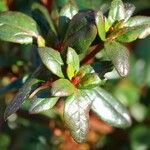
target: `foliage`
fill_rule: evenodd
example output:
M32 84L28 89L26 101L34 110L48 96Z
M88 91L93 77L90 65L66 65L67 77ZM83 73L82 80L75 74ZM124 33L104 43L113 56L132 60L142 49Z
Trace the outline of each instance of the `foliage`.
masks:
M137 86L133 86L134 79L139 80L140 76L137 75L142 72L136 68L136 57L131 55L134 66L130 66L129 58L130 54L129 49L124 45L139 39L145 39L150 33L150 17L142 16L135 16L131 17L135 9L134 4L124 3L120 0L113 0L108 11L108 17L103 9L97 10L96 7L91 9L81 9L79 5L74 1L68 1L54 2L54 6L51 10L51 14L41 3L32 3L30 16L21 12L13 11L0 12L0 39L7 42L34 45L34 57L37 57L38 64L36 64L37 70L31 75L28 78L24 84L19 90L7 107L5 111L4 118L6 119L17 111L25 101L29 100L29 113L32 114L40 113L46 110L53 110L58 103L63 100L64 105L62 118L69 129L74 140L79 143L84 143L87 139L89 129L90 115L90 111L92 111L102 120L114 127L121 128L125 128L131 126L131 120L128 111L122 103L129 107L131 105L130 112L134 119L141 121L146 115L145 107L136 101L139 98ZM115 77L119 78L129 76L131 79L127 82L128 86L124 86L124 84L117 84L114 91L108 92L104 89L112 85L111 79ZM135 134L141 134L140 130L141 130L149 136L149 133L146 133L147 128L143 127L142 129L139 129L137 133L131 132L131 140L135 139L132 148L141 143L135 138ZM135 94L128 95L128 97L120 97L126 93L130 93L130 90L127 88L130 84ZM135 108L133 104L136 104L141 112L141 117L138 117L135 112ZM143 82L150 83L149 78ZM114 92L117 98L115 98L111 92ZM140 57L140 49L137 53ZM141 68L143 72L146 68ZM135 98L135 103L131 100ZM147 71L149 74L148 65L147 67ZM132 72L135 68L136 73ZM149 62L149 58L145 61ZM144 79L140 82L140 86ZM10 85L6 88L10 89Z

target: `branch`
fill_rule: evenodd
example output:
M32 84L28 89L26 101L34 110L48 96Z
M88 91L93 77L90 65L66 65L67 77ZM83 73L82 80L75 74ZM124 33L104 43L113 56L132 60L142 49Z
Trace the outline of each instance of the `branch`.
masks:
M94 57L98 52L104 48L103 44L101 43L97 45L96 46L87 56L84 56L86 57L82 59L84 60L81 60L81 65L88 64L89 61L94 58Z

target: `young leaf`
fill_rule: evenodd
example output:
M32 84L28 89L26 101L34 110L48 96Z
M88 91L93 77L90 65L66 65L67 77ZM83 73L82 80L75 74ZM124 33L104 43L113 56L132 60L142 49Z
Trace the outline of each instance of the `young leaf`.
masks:
M38 48L38 51L41 58L46 67L54 74L60 77L63 77L63 73L62 72L61 67L63 64L63 62L59 52L53 49L48 47L43 47L45 48Z
M74 86L69 80L65 79L58 79L60 80L55 80L57 81L53 82L51 91L53 96L57 96L61 97L68 96L75 92L75 90L76 90Z
M64 119L66 124L70 130L73 137L76 142L81 143L85 141L88 132L89 124L89 112L92 101L89 99L89 95L87 95L86 91L85 93L85 89L84 91L80 91L77 93L68 97L65 101L64 115Z
M127 127L131 125L131 121L128 113L124 106L111 95L106 91L103 89L99 87L97 87L93 89L93 95L95 95L95 97L92 103L92 109L102 120L107 122L109 124L115 127L119 127L123 128Z
M96 14L95 18L96 24L98 31L99 36L101 39L101 40L105 41L106 40L106 36L105 25L105 19L101 11L98 11Z
M33 114L48 110L49 109L53 108L53 107L57 102L59 98L60 97L51 97L50 90L43 90L45 91L41 91L31 99L31 103L29 111L32 115Z
M80 83L79 88L88 89L89 87L89 89L94 87L100 84L101 80L97 74L93 73L89 74L87 74L82 78Z
M125 22L130 18L135 10L135 6L133 4L129 3L125 3L124 5L125 9Z
M116 21L119 21L125 19L125 10L123 2L120 0L113 0L111 4L111 5L108 17L108 21L112 24Z
M80 63L79 65L80 61L79 63L79 57L77 53L76 54L75 50L70 47L68 48L67 59L67 64L72 66L75 70L75 71L79 71L79 67Z
M16 112L21 106L23 103L28 97L33 88L33 86L42 81L35 78L32 78L28 80L19 91L15 96L8 106L7 107L5 111L4 118L7 119L7 117L8 117L12 114Z
M117 40L120 42L124 42L128 43L136 40L137 38L142 39L148 36L149 34L150 36L150 26L146 25L140 25L142 26L128 27L120 30L124 30L123 31L121 35L118 35Z
M117 42L113 41L114 42L109 42L105 43L105 49L108 56L114 65L114 66L120 75L121 76L127 76L129 72L129 52L127 48L121 44Z
M96 26L94 20L94 12L92 11L88 11L84 12L80 12L73 17L70 23L65 37L64 42L65 49L69 47L71 47L75 49L78 54L84 53L87 52L88 49L91 44L94 40L97 34L97 31Z
M5 12L0 14L0 39L6 41L18 43L24 44L28 44L33 42L33 38L37 38L39 34L37 28L36 22L33 19L26 15L22 13L18 12L14 12L8 11L10 12Z

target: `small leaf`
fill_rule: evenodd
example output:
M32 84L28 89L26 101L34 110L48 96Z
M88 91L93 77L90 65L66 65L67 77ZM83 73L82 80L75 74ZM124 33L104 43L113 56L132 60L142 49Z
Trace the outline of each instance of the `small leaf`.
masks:
M93 101L92 105L92 109L102 120L107 122L109 124L115 127L119 127L123 128L127 127L131 125L131 121L128 113L124 106L111 95L106 91L103 89L99 87L93 89L93 94L91 95L95 95L94 101Z
M68 96L75 92L75 90L76 90L74 86L69 80L65 79L58 79L60 80L55 80L57 81L53 82L51 91L53 96L57 96L61 97Z
M22 13L18 12L13 12L9 11L0 14L0 39L5 41L19 43L24 44L28 44L33 42L33 38L37 38L39 34L38 33L36 22L33 19L26 15Z
M49 109L53 108L53 107L57 102L59 98L60 97L51 97L50 90L43 90L45 91L41 91L31 99L31 103L29 111L32 115L33 114L48 110Z
M61 67L63 64L63 62L59 52L53 49L48 47L43 47L45 48L38 48L38 51L41 58L46 67L54 74L60 77L63 77L63 73L62 72Z
M121 76L127 76L129 72L129 52L127 48L121 44L117 42L113 41L114 42L109 42L105 43L105 49L108 56L112 62L114 66L120 75Z
M96 24L98 31L99 36L101 39L101 40L105 41L106 40L106 36L105 25L105 19L101 11L98 11L96 14L95 18Z
M15 96L8 106L7 107L5 111L4 118L7 119L7 117L8 117L12 114L14 113L20 108L23 103L28 97L30 93L33 89L33 85L34 86L38 83L42 81L35 78L32 78L28 80L19 91Z
M88 91L84 90L85 91L80 91L77 93L68 97L65 101L64 116L64 120L66 124L70 130L73 137L76 142L81 143L85 141L87 136L89 125L89 113L90 107L92 102L90 98L89 100L89 95L87 95Z
M127 21L132 15L135 10L135 6L133 4L129 3L125 3L124 5L125 9L125 21Z
M123 2L120 0L113 0L111 4L110 11L109 10L108 20L111 24L111 26L114 22L119 21L125 19L125 10Z
M89 74L87 74L81 79L80 83L79 88L84 88L85 89L92 88L100 84L101 82L101 80L97 74L93 73Z
M75 70L75 71L79 71L79 67L80 63L79 65L80 61L79 63L79 57L77 53L76 54L75 50L70 47L68 48L67 59L67 64L72 66Z
M69 64L67 67L67 74L70 81L75 75L75 71L76 72L74 67L73 66Z
M94 12L92 11L89 11L85 12L80 12L73 17L70 23L65 37L64 42L65 49L68 49L66 48L71 47L75 49L78 54L85 53L86 53L89 47L94 40L97 34L97 31L96 26L94 20Z

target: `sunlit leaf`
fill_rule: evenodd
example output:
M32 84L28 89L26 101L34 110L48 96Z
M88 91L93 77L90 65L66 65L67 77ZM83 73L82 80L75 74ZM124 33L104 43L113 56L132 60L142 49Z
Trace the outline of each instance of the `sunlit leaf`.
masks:
M50 93L50 92L49 88L48 90L41 91L31 99L30 98L31 103L30 107L29 112L33 114L48 110L49 109L53 108L53 107L57 102L59 98L60 97L52 97Z
M51 91L53 96L60 96L58 97L68 96L75 92L75 90L76 90L74 86L69 80L65 79L58 79L60 80L55 80L57 81L53 82Z
M63 73L62 72L61 67L63 64L63 62L59 52L53 49L48 47L43 47L45 48L38 48L38 51L40 56L42 60L45 65L51 72L60 77L63 77Z
M85 91L79 91L79 92L75 94L68 97L65 101L64 115L64 119L66 124L70 130L73 137L76 142L81 143L85 141L87 136L89 125L89 112L92 101L91 100Z
M26 15L22 13L18 12L14 12L8 11L10 12L4 12L0 14L0 39L6 41L18 43L25 44L31 43L33 42L33 38L37 38L38 36L38 32L36 23L33 19Z
M113 0L111 4L111 5L108 17L108 21L112 24L116 21L119 21L125 19L125 10L123 2L120 0Z
M131 121L128 113L124 106L117 100L111 95L106 91L103 89L99 87L97 87L93 89L93 93L90 95L94 95L95 96L94 100L92 104L92 109L102 120L107 122L109 124L115 127L119 127L123 128L127 127L131 125Z
M113 41L115 42L109 42L105 43L105 49L108 56L114 65L114 66L120 75L121 76L127 76L129 72L129 52L127 48L121 44L117 42Z

